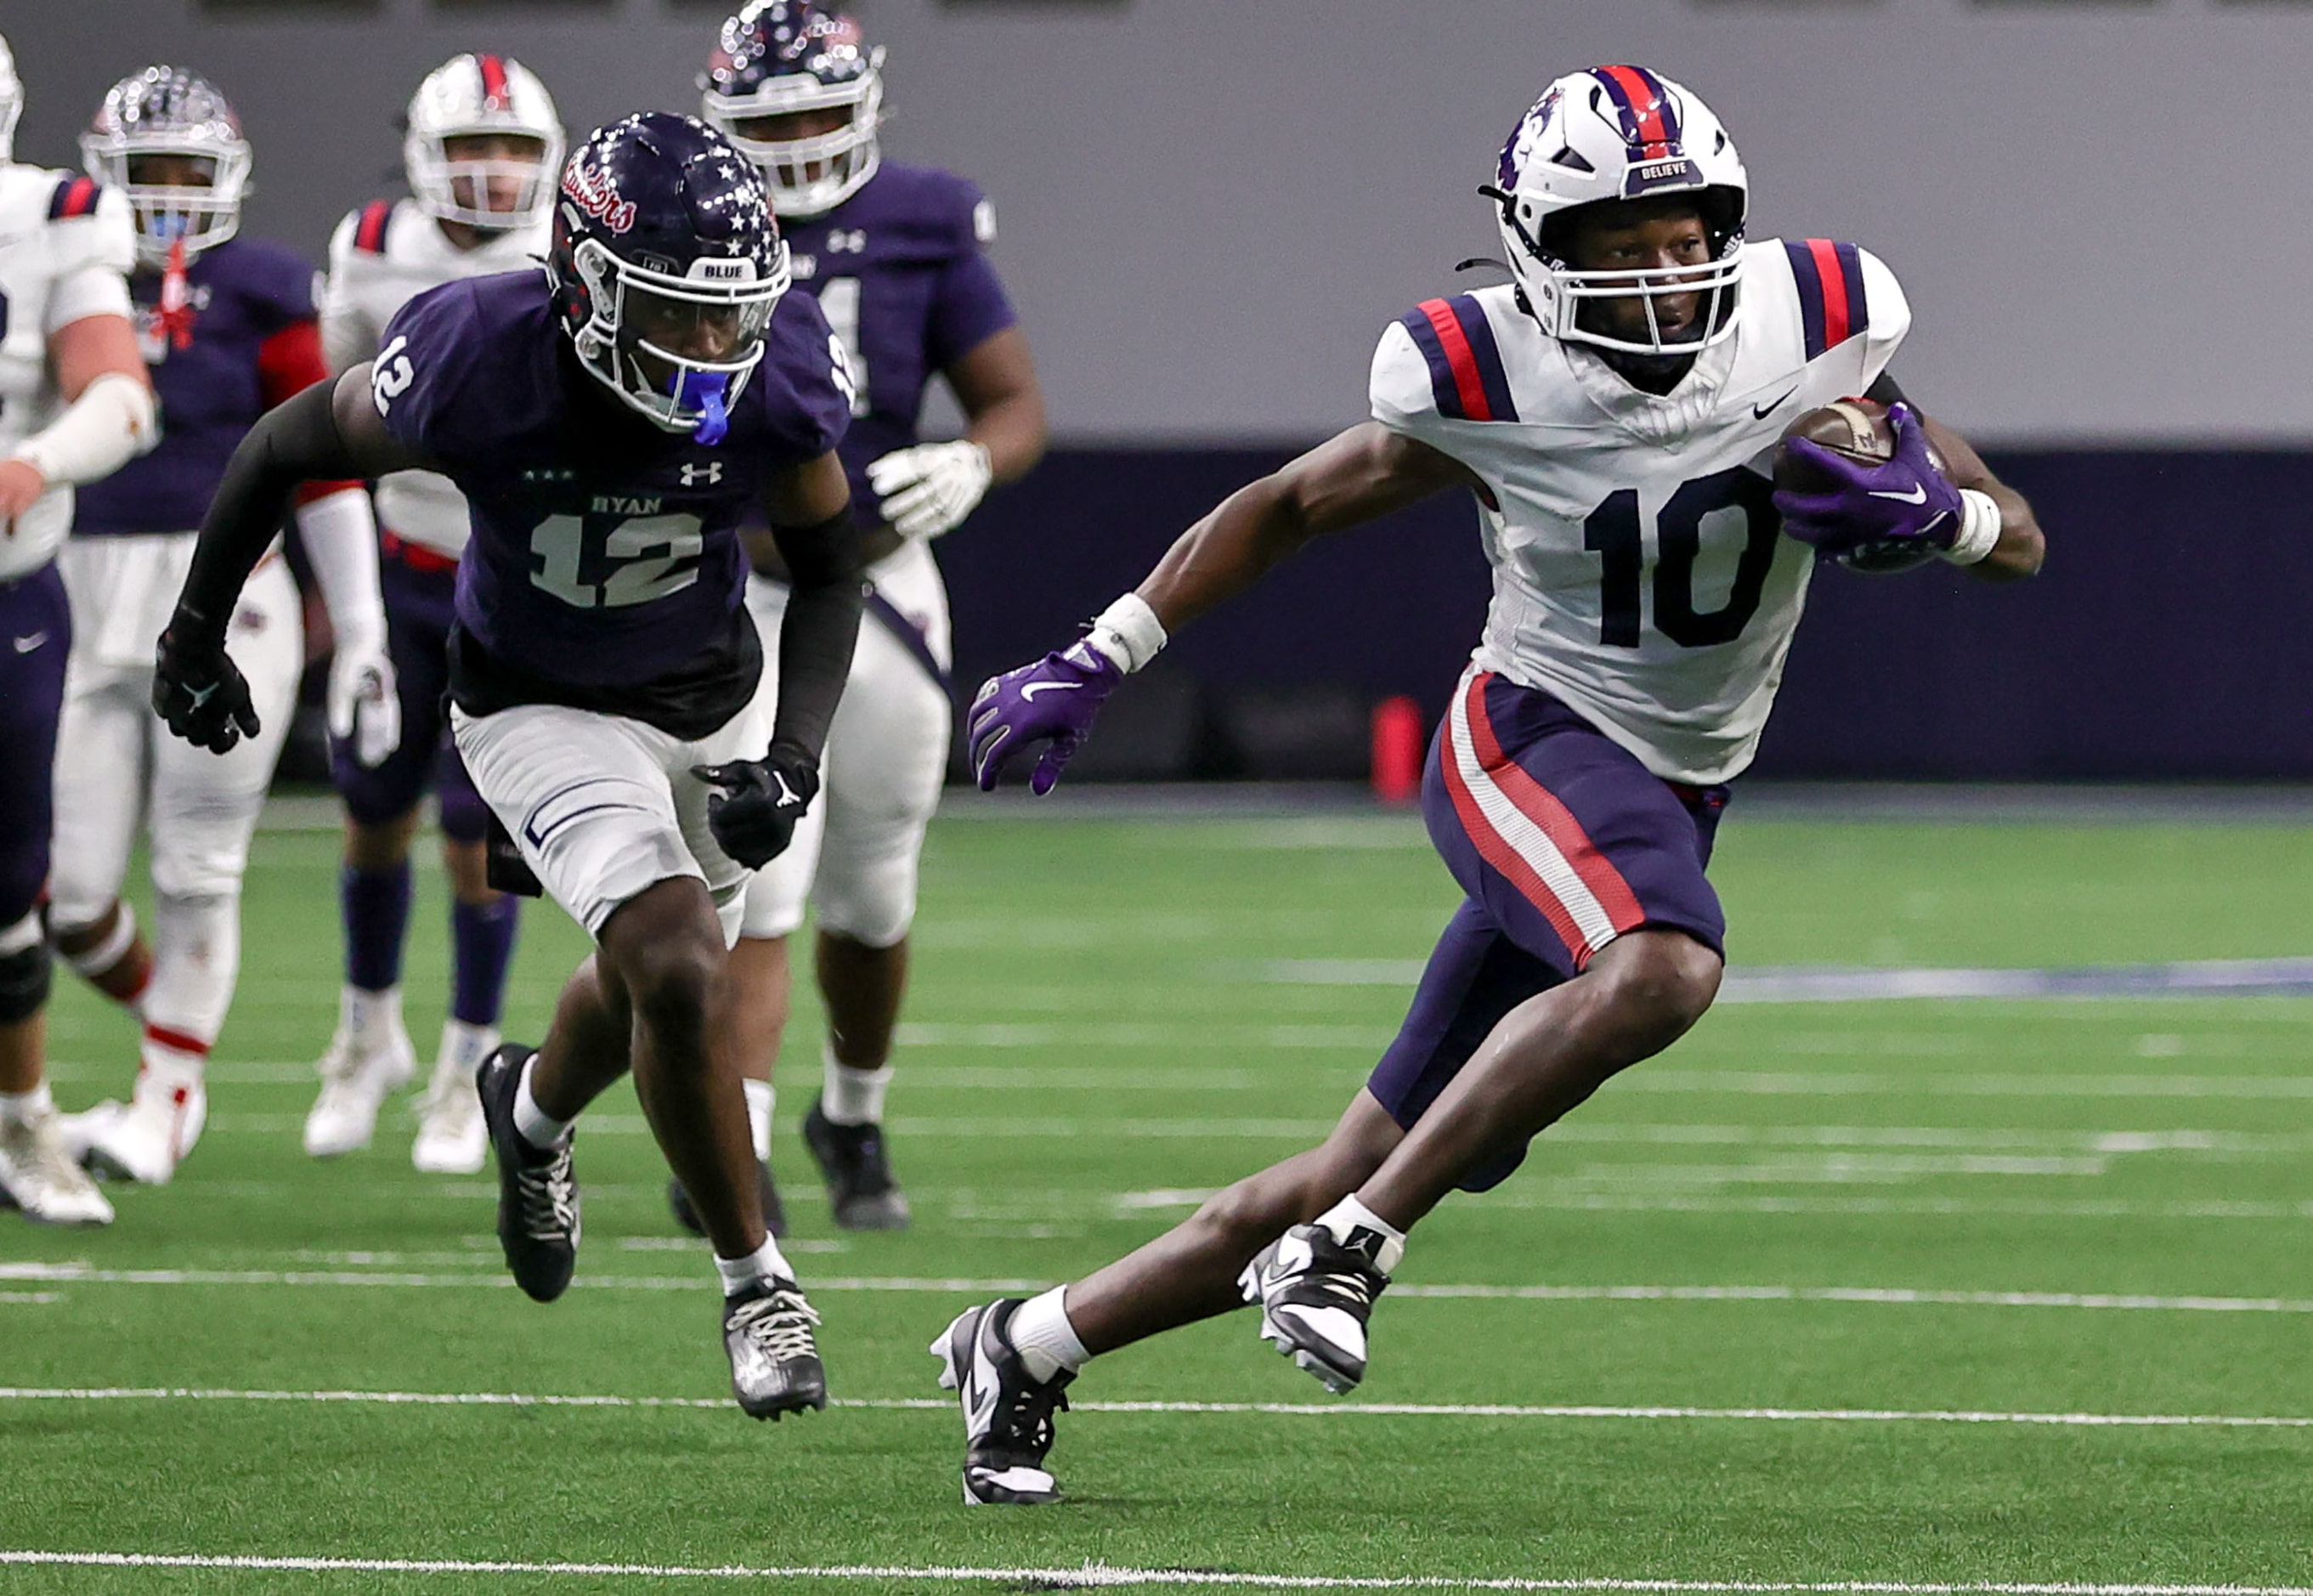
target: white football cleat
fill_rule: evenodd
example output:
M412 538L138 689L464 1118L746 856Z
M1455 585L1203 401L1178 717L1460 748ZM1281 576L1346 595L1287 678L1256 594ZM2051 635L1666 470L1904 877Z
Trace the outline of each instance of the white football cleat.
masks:
M305 1152L316 1158L338 1157L366 1147L373 1138L378 1112L384 1099L414 1078L417 1067L414 1048L400 1025L378 1027L383 1034L363 1038L341 1026L316 1067L323 1079L322 1088L304 1123L303 1139Z
M101 1225L111 1223L115 1216L111 1205L67 1151L62 1133L61 1116L52 1109L23 1118L0 1114L0 1195L34 1221L54 1224Z
M1351 1246L1343 1244L1321 1224L1296 1225L1262 1252L1243 1270L1238 1283L1245 1301L1261 1305L1260 1335L1335 1395L1347 1394L1362 1380L1368 1363L1368 1325L1374 1301L1390 1282L1376 1262L1383 1239L1368 1229L1353 1232Z
M206 1087L198 1072L157 1068L148 1062L141 1068L130 1103L105 1100L84 1113L59 1116L58 1134L68 1155L99 1176L152 1185L166 1185L198 1141L207 1116Z
M479 1173L488 1159L488 1133L475 1085L475 1074L480 1061L498 1047L501 1039L496 1028L465 1025L453 1020L446 1022L437 1061L418 1108L419 1126L411 1151L412 1165L419 1172L465 1175Z

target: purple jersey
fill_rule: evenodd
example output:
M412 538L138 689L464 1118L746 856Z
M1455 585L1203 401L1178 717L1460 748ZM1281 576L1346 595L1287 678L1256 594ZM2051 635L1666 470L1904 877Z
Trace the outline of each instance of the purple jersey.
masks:
M713 447L662 429L624 407L577 364L557 322L544 275L530 269L455 282L413 297L383 330L373 388L389 432L447 473L469 501L472 537L458 571L453 695L472 712L541 700L635 715L673 731L719 724L751 695L761 657L742 605L746 565L736 531L775 476L833 449L848 421L825 322L809 296L789 294L774 311L762 359L732 405L728 435Z
M928 381L991 336L1015 324L1016 317L982 248L994 238L993 210L974 184L945 172L885 163L859 191L826 216L781 224L789 242L796 284L812 293L847 350L857 390L852 427L840 449L857 505L865 510L877 504L865 476L868 463L915 443Z
M142 268L130 279L139 344L160 401L162 440L153 452L78 489L75 534L175 533L198 529L234 448L265 410L325 373L320 362L312 265L290 249L265 241L235 237L191 257L186 270L188 302L173 327L158 310L163 274Z

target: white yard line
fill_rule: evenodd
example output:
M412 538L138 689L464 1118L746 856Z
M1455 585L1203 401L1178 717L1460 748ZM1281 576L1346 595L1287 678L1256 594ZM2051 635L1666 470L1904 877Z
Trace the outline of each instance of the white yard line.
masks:
M1419 1417L1587 1421L1670 1421L1796 1424L1953 1424L2069 1428L2313 1430L2313 1415L2124 1414L1946 1409L1728 1407L1682 1406L1147 1401L1072 1401L1074 1412L1183 1415L1256 1415L1322 1418ZM0 1388L0 1402L225 1402L453 1407L560 1407L598 1409L728 1409L731 1398L472 1392L243 1389L212 1388ZM946 1412L956 1407L953 1398L837 1398L832 1406L866 1410Z
M1606 1191L1582 1188L1571 1183L1531 1185L1482 1198L1489 1209L1589 1212L1855 1217L1875 1215L1972 1216L2045 1219L2313 1221L2313 1200L2282 1202L2213 1199L2163 1202L2115 1199L1972 1198L1926 1196L1731 1195L1719 1193ZM1158 1188L1119 1194L1111 1200L1118 1214L1198 1206L1216 1194L1218 1188ZM1072 1192L1061 1200L1077 1201Z
M1936 1583L1893 1581L1801 1582L1581 1578L1288 1575L1205 1570L1143 1569L1091 1563L1057 1567L839 1565L742 1566L442 1559L214 1556L0 1549L0 1565L321 1573L429 1574L783 1581L807 1580L987 1583L1063 1589L1150 1586L1324 1590L1468 1589L1530 1592L1612 1592L1777 1596L1793 1592L1802 1596L2313 1596L2313 1587L2152 1583Z
M2313 1316L2313 1300L2219 1296L1768 1284L1692 1285L1406 1283L1392 1287L1392 1300L1828 1303L1890 1307L1964 1307L2116 1311ZM0 1263L0 1283L145 1285L511 1289L512 1280L493 1272L435 1274L358 1270L99 1269L77 1263ZM1052 1283L1039 1280L912 1277L826 1277L805 1282L811 1292L929 1294L1015 1293L1042 1290ZM683 1276L579 1276L574 1285L602 1290L702 1292L709 1283L705 1274Z

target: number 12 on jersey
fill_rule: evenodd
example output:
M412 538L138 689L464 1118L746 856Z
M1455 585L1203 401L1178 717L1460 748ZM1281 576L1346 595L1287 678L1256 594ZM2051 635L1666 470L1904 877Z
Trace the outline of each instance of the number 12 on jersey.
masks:
M1734 641L1755 614L1774 560L1781 526L1770 481L1753 471L1737 466L1684 483L1655 516L1658 553L1654 569L1654 617L1657 630L1681 647L1700 648ZM1609 495L1584 521L1585 548L1602 556L1600 643L1611 647L1639 648L1641 641L1641 598L1645 565L1645 542L1637 490L1623 488ZM1726 603L1716 610L1698 613L1694 606L1694 567L1702 548L1703 518L1719 510L1739 510L1745 520L1745 536Z
M531 534L531 551L540 563L530 575L532 585L576 609L620 607L650 602L686 589L699 580L698 560L704 549L700 518L689 514L670 514L605 524L608 518L555 514L541 521ZM582 581L581 571L591 564L598 572L608 567L601 582Z

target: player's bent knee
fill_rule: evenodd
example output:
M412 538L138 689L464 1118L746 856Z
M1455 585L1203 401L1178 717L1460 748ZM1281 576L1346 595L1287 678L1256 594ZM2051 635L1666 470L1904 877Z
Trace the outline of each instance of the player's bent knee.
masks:
M1702 943L1679 930L1658 930L1637 933L1614 945L1615 957L1606 970L1596 971L1610 979L1612 1000L1637 1030L1657 1036L1649 1051L1667 1045L1698 1021L1715 998L1724 969L1722 957Z
M16 1025L32 1018L45 1006L52 983L52 960L37 913L0 930L0 1025Z
M724 970L726 957L720 922L702 884L690 877L662 881L619 907L603 924L600 944L639 1021L655 1030L695 1031L703 1022L705 1009Z

